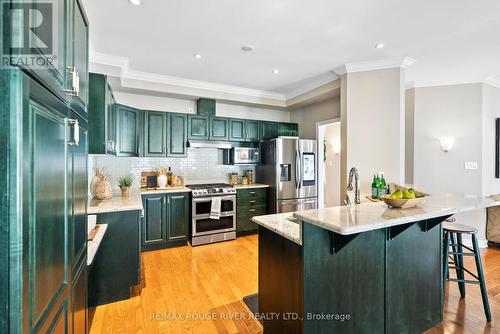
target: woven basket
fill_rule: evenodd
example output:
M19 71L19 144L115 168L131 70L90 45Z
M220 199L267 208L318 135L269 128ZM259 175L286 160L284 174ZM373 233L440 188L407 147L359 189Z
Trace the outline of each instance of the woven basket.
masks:
M112 198L112 188L111 184L108 179L104 174L102 170L96 169L96 175L93 179L91 183L91 193L95 199L102 200Z

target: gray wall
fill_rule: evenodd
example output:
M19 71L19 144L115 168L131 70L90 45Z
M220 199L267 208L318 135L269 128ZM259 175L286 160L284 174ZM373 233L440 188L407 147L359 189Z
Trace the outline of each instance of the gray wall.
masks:
M316 123L327 120L338 118L340 118L340 97L335 97L321 102L316 103L291 111L290 118L291 122L298 123L299 125L300 137L306 139L316 139Z
M483 137L494 135L494 126L487 131L487 135L483 130L484 115L483 104L483 83L445 86L414 88L414 113L415 117L414 126L414 181L416 185L428 186L439 191L457 193L466 196L483 196L483 169L489 157L483 157L483 149L484 145L488 146ZM480 240L485 240L485 227L486 215L485 210L479 210L457 215L457 221L474 226L478 228ZM447 154L440 149L440 137L449 136L456 139L453 148ZM465 161L478 162L478 170L464 170ZM496 193L500 193L497 185Z
M118 103L120 103L141 109L161 111L187 113L197 113L195 100L138 94L127 93L118 91L114 91L114 95ZM259 107L235 103L230 103L217 101L216 106L216 115L218 116L261 120L287 122L290 122L290 112L285 110Z

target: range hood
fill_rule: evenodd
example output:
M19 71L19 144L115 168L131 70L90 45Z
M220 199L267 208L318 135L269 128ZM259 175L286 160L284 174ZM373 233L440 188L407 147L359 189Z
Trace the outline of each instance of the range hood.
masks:
M193 140L188 140L187 143L187 147L192 148L211 148L224 149L228 149L232 148L232 146L230 142L220 141L213 141Z

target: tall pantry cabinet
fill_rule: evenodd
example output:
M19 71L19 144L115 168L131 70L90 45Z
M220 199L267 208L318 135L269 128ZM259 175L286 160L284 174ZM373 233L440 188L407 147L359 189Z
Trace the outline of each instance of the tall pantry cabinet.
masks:
M1 220L0 229L0 333L87 333L87 170L88 142L87 134L88 72L88 21L80 0L59 0L52 3L57 9L57 39L54 52L58 63L45 67L15 66L0 69L0 188L2 193L0 205ZM17 25L8 8L9 0L1 9L4 38L0 46L2 57L12 52L10 45L19 45L19 34L12 34L9 28ZM38 2L33 0L32 5L35 9ZM42 52L37 57L46 57Z

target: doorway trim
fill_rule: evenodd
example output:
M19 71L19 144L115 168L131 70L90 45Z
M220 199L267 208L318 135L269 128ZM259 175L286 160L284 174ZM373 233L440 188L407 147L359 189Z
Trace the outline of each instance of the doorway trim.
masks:
M331 119L322 121L316 123L316 140L318 156L318 162L317 166L318 170L317 172L318 178L318 209L324 208L324 194L325 190L324 189L325 180L324 169L325 171L324 164L324 142L323 144L324 139L324 135L322 127L326 125L341 123L341 118L335 118Z

